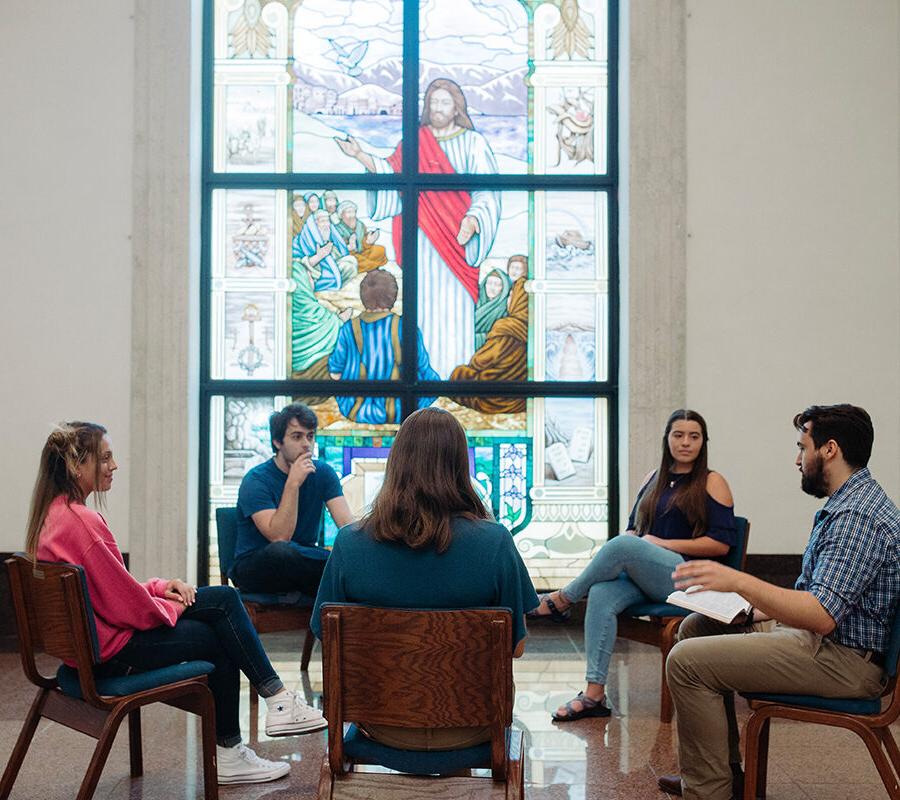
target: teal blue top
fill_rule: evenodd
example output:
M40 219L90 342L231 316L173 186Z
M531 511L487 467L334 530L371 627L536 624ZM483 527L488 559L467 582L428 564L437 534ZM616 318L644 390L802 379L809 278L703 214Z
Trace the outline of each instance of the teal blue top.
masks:
M425 609L457 609L487 607L506 607L512 611L513 640L514 646L527 635L523 615L539 605L531 579L509 532L500 524L486 520L455 518L451 521L452 541L447 550L440 555L432 548L416 550L397 542L377 542L354 523L339 530L323 574L311 619L311 630L321 639L320 606L330 602L350 602L379 607Z

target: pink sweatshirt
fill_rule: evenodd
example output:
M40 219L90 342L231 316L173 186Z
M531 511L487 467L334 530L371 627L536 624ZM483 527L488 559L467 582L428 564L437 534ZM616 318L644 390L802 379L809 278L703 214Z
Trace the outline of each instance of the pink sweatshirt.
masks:
M37 555L39 560L68 562L84 567L89 595L95 617L101 660L105 661L124 647L135 630L148 630L164 625L173 627L184 608L181 604L164 598L166 580L154 577L142 585L128 572L112 533L101 515L81 504L73 503L69 506L64 496L59 496L51 503L40 534Z

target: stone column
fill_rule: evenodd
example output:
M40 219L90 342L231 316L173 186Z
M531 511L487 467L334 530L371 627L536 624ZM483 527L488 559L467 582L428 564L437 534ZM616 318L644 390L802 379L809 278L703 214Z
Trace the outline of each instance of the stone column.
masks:
M627 61L621 65L623 89L619 103L627 109L627 124L622 132L627 138L627 183L621 225L623 259L622 272L627 271L627 295L622 296L624 347L621 358L628 371L622 395L627 398L628 473L620 476L620 528L624 523L642 477L659 463L662 424L669 413L686 402L686 0L625 0L621 13L628 15L622 30Z
M151 576L196 578L197 367L199 352L196 309L199 295L199 140L200 2L175 0L135 0L135 116L132 315L130 567L139 580Z

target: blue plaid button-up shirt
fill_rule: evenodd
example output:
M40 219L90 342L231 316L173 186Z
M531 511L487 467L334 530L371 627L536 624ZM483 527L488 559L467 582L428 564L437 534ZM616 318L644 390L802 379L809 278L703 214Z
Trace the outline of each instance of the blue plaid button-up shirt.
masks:
M890 630L900 597L900 511L874 479L866 467L854 473L829 499L816 515L809 542L804 553L801 574L795 585L795 589L811 592L837 623L829 637L841 645L884 653L887 648Z

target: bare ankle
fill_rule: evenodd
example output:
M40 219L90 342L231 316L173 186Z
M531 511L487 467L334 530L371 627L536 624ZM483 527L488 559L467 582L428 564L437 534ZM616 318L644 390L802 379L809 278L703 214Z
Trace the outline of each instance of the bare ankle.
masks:
M605 684L588 683L584 694L592 700L602 700L605 696Z

